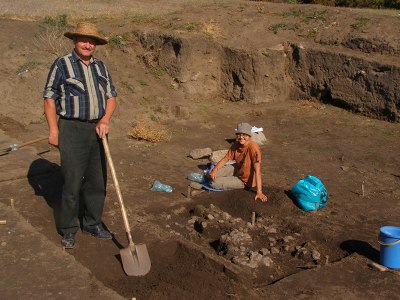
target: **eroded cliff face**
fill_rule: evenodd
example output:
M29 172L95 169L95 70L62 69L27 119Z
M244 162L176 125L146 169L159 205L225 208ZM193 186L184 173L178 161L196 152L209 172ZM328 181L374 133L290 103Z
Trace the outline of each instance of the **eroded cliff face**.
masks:
M315 98L321 101L342 107L361 114L393 121L399 121L400 97L400 67L396 65L383 64L378 61L366 58L366 57L333 52L326 49L309 49L297 45L293 45L290 57L291 61L289 70L289 74L294 83L298 96L302 98Z
M156 58L153 62L164 68L187 93L208 97L218 94L233 101L245 101L253 104L303 99L312 99L331 104L368 116L398 122L400 105L400 68L398 63L389 64L368 58L364 52L357 54L347 51L330 50L328 46L316 48L295 44L287 45L279 44L273 47L250 50L228 47L211 40L199 37L173 37L161 34L138 34L142 46Z

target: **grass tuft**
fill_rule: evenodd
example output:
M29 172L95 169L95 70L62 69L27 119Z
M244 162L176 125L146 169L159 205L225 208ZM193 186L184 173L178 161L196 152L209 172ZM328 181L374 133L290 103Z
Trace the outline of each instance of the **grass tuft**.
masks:
M114 48L121 49L122 49L125 44L125 43L128 39L128 35L126 34L122 34L124 35L119 35L111 37L108 42L109 45Z
M40 62L32 60L33 61L29 61L19 66L16 72L17 75L28 71L33 69L37 66L40 65Z
M167 129L163 128L161 125L155 124L145 120L138 120L135 125L128 133L128 137L135 139L148 141L153 143L166 141L170 141L171 137L171 132Z
M354 30L358 30L363 27L367 25L369 21L369 19L368 18L360 17L358 18L356 18L356 23L354 23L350 25Z

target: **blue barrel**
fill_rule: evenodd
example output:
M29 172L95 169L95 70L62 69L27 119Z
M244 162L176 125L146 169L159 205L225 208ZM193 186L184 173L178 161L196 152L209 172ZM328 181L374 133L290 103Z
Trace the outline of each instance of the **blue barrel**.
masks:
M380 228L380 233L378 241L380 245L380 264L381 264L389 268L396 269L400 269L400 227L390 226L385 226Z

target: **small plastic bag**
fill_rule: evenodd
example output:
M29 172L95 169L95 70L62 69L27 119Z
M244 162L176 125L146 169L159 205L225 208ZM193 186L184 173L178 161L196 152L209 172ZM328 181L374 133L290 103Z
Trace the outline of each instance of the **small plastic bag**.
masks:
M204 175L198 173L192 172L187 176L187 178L188 180L200 183L204 183L205 179L204 181Z
M171 186L169 185L164 184L157 180L155 180L151 189L151 191L156 192L172 192L173 190Z

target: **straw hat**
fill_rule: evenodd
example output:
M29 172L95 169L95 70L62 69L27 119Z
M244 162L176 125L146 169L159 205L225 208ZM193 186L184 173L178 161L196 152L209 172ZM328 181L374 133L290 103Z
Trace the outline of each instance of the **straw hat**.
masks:
M74 39L76 37L81 36L93 38L96 42L97 45L104 45L108 43L108 41L104 38L100 36L98 32L95 24L87 22L80 22L82 23L78 23L74 32L68 32L64 33L64 36L70 39Z
M244 123L238 123L236 130L235 128L236 134L237 134L241 133L246 134L250 136L252 136L252 126L250 124L242 122Z

